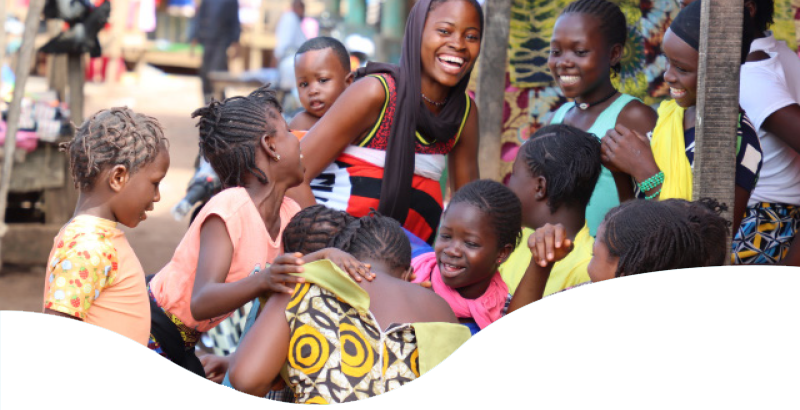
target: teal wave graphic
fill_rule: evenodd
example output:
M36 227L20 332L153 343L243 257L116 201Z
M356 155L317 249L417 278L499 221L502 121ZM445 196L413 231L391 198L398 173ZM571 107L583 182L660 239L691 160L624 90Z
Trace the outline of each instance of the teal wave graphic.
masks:
M510 406L528 408L670 408L784 408L797 406L800 334L796 318L800 312L800 268L726 267L663 272L612 280L552 296L506 317L477 335L438 367L410 385L373 399L345 405L352 408L409 409L423 408L492 409ZM0 312L3 333L0 339L0 409L54 408L153 409L171 408L214 409L291 406L246 396L194 376L128 339L96 327L66 319L22 312Z

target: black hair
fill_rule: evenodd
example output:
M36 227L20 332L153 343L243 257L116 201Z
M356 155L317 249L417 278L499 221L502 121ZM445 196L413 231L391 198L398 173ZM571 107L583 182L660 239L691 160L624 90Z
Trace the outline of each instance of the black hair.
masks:
M686 212L662 202L638 199L626 202L608 212L604 220L604 235L595 238L606 245L611 255L619 258L616 277L673 269L678 269L704 266L706 259L703 237L695 225L690 220Z
M720 214L728 209L727 205L710 198L703 198L692 202L680 199L669 199L662 202L668 205L673 206L682 211L686 212L686 216L703 238L703 249L705 257L704 266L723 266L728 255L727 240L730 233L731 223L724 218Z
M774 0L750 0L756 5L756 12L752 19L754 25L759 34L766 32L771 25L774 24Z
M334 38L330 37L315 37L303 43L297 51L295 55L295 58L309 51L318 50L330 49L334 54L341 64L346 73L351 73L350 57L348 51L341 42Z
M600 29L609 46L619 44L624 48L628 35L627 22L624 14L616 4L606 0L578 0L569 4L563 11L561 15L572 13L579 13L591 16L598 20ZM613 72L618 74L621 70L621 61L612 67Z
M59 144L59 149L68 153L71 172L76 189L87 190L92 189L96 179L103 170L116 165L124 165L130 174L134 174L142 167L154 161L160 152L167 149L167 140L159 123L155 118L137 113L126 107L117 107L99 111L84 122L76 131L72 140Z
M548 203L551 212L555 212L563 205L586 208L593 193L601 171L601 143L597 137L572 126L561 124L554 124L539 129L521 148L521 154L532 177L541 176L545 178Z
M283 233L283 246L286 253L300 252L306 254L318 251L324 248L333 247L333 242L337 234L355 218L345 212L329 208L320 204L305 208L296 214L286 226Z
M226 99L222 102L214 101L192 113L192 118L200 117L198 123L201 153L211 165L219 177L224 188L244 185L246 172L252 174L263 184L268 184L266 174L256 166L256 152L260 139L266 135L275 135L276 127L283 120L280 114L282 109L274 90L269 89L267 84L256 90L246 97L239 96Z
M490 218L490 225L494 228L497 239L497 248L501 249L508 245L515 249L521 237L522 216L521 203L516 194L504 185L496 181L484 179L471 182L461 187L453 196L445 213L454 205L460 203L467 203L479 209Z
M399 223L392 218L384 216L373 210L370 214L352 221L336 236L333 246L344 251L361 260L371 259L384 262L392 269L408 269L411 263L411 246L408 238Z

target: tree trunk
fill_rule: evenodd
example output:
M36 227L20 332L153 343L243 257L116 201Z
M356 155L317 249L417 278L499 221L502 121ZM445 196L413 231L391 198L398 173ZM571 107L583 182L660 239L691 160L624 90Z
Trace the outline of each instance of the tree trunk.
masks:
M0 178L0 240L4 236L8 228L5 223L6 208L16 145L16 133L19 127L19 122L21 111L21 102L24 96L25 86L30 72L31 62L34 52L34 42L45 0L31 0L27 14L23 36L16 68L16 81L12 100L8 110L6 133L4 145L4 151L2 171ZM2 266L2 250L0 246L0 266Z
M479 112L479 123L480 139L479 160L480 174L481 178L500 180L501 142L503 107L505 87L505 78L510 22L511 0L492 0L484 3L485 22L478 73L478 81L476 93Z
M734 207L734 201L736 158L736 131L738 115L739 81L743 17L744 9L742 0L705 0L702 4L697 101L697 126L693 183L694 199L710 197L727 204L729 211L722 214L728 221L732 221L732 211ZM730 255L730 236L727 248Z

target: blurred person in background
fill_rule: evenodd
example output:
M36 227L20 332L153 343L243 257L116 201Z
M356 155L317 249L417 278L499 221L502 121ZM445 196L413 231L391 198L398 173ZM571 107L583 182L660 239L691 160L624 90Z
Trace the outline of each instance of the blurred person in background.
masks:
M213 88L208 74L213 71L228 71L228 49L233 48L234 55L238 55L240 47L239 40L241 29L238 12L239 8L239 0L203 0L197 11L190 35L192 50L198 43L203 46L203 57L199 74L202 81L202 87L205 101L209 102L213 94Z

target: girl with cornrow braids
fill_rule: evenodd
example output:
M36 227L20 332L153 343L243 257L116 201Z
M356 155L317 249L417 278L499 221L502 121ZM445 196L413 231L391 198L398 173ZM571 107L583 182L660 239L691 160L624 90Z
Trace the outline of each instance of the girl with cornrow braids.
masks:
M657 117L654 110L633 96L621 93L612 84L612 75L619 75L623 51L627 38L627 25L625 16L617 5L606 0L578 0L569 4L555 23L551 40L548 64L550 70L565 97L574 100L565 104L555 112L550 124L567 124L594 135L601 140L615 126L638 131L644 135L654 128ZM607 211L620 204L615 180L619 180L624 192L633 192L630 177L616 173L616 169L603 167L596 188L586 209L586 218L590 235L595 236L599 225Z
M220 102L214 101L191 114L198 120L201 152L220 178L224 189L208 202L193 221L171 260L149 283L152 318L152 326L149 347L183 367L205 377L203 367L193 351L202 331L208 331L247 302L272 290L281 290L271 279L274 273L302 272L302 263L310 261L299 254L283 255L282 232L289 221L301 208L283 193L297 185L304 179L298 140L290 134L274 93L264 86L245 97L234 97ZM351 273L368 276L368 269L356 260L349 265ZM315 256L352 260L350 256L339 252L324 252Z
M262 397L282 374L297 403L322 404L345 402L371 397L411 382L437 364L469 338L469 331L458 323L447 302L426 289L408 282L411 276L411 246L398 222L391 218L372 213L348 224L335 238L334 245L372 266L377 275L373 281L357 283L325 260L306 265L307 269L301 276L306 282L299 283L293 296L282 294L271 297L251 330L243 340L233 357L230 373L231 385L241 391ZM309 353L308 346L322 342L326 347ZM433 350L424 341L434 340L438 346Z
M146 346L150 328L150 315L143 268L117 224L133 228L146 218L146 212L153 210L153 204L160 200L159 183L165 177L170 161L166 139L160 125L156 119L134 112L127 108L111 108L97 113L83 123L72 140L61 145L62 150L68 152L72 176L79 195L73 218L58 233L48 260L44 294L44 313L69 317L109 329Z
M636 199L624 203L608 212L598 231L588 268L588 274L592 283L619 277L666 270L722 265L727 253L725 246L729 229L727 221L718 214L728 207L711 199L705 198L691 203L681 199L672 199L659 202ZM527 290L525 295L516 294L509 308L510 312L542 299L548 277L537 272L535 264L541 267L550 267L571 253L573 245L563 224L548 224L534 232L529 243L534 260L522 280ZM584 285L580 284L564 290Z
M498 269L518 244L521 236L522 212L520 200L511 190L500 183L489 180L479 180L467 184L455 193L443 215L433 252L426 253L413 259L415 282L423 283L430 282L431 289L447 301L460 321L468 327L473 334L491 324L502 316L511 297L508 287L502 279Z

